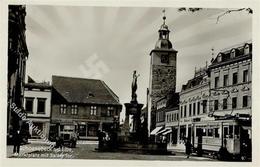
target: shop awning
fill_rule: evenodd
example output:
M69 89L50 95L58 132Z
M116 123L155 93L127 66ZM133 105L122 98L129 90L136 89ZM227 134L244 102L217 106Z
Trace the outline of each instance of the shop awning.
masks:
M241 127L245 130L251 130L251 126L243 126Z
M168 127L166 128L161 130L156 133L157 134L161 134L169 130L170 130L172 129Z
M158 133L157 132L161 130L163 127L161 125L160 127L156 127L150 134L150 135L154 135Z
M171 133L173 131L170 129L161 134L164 135Z

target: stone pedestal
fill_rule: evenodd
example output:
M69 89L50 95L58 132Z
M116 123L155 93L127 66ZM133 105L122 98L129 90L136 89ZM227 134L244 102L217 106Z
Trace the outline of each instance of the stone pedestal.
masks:
M120 142L127 143L131 142L132 143L139 143L140 139L139 139L141 120L140 115L141 117L141 110L143 106L143 104L140 104L136 101L132 101L129 103L125 103L125 121L122 127L121 128L119 136L120 140ZM133 128L131 132L129 122L130 115L132 115L133 123Z
M140 137L141 119L141 110L143 106L143 104L140 104L136 101L132 101L129 103L124 103L126 111L125 114L125 122L123 127L125 127L126 128L122 129L124 135L125 134L128 139L128 141L132 141L139 142L140 140L139 135ZM133 129L134 130L130 131L129 120L129 116L132 115L133 121Z

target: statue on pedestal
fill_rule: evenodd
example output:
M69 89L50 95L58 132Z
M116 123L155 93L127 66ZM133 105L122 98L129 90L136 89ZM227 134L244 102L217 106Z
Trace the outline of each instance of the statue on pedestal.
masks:
M136 69L133 73L132 89L132 98L131 102L137 102L137 93L136 95L137 87L137 79L140 75L139 74L137 75Z

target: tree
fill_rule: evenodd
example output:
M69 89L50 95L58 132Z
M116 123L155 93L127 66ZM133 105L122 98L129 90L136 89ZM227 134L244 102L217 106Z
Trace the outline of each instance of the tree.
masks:
M237 9L229 9L225 11L219 15L218 15L216 23L218 23L221 17L222 17L233 12L240 12L244 11L248 13L249 14L253 14L253 10L250 8L239 8ZM178 8L178 11L181 12L185 11L194 13L195 12L202 10L204 9L202 8L189 8L181 7L183 8Z

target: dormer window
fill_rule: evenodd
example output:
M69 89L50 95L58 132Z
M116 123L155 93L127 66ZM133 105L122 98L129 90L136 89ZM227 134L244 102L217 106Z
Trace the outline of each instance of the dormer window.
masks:
M246 44L244 48L244 55L245 55L249 54L250 50L249 44Z
M234 49L232 49L230 54L231 58L235 58L236 54L236 50Z
M217 58L217 62L221 62L222 60L222 54L220 54L222 53L218 54Z

